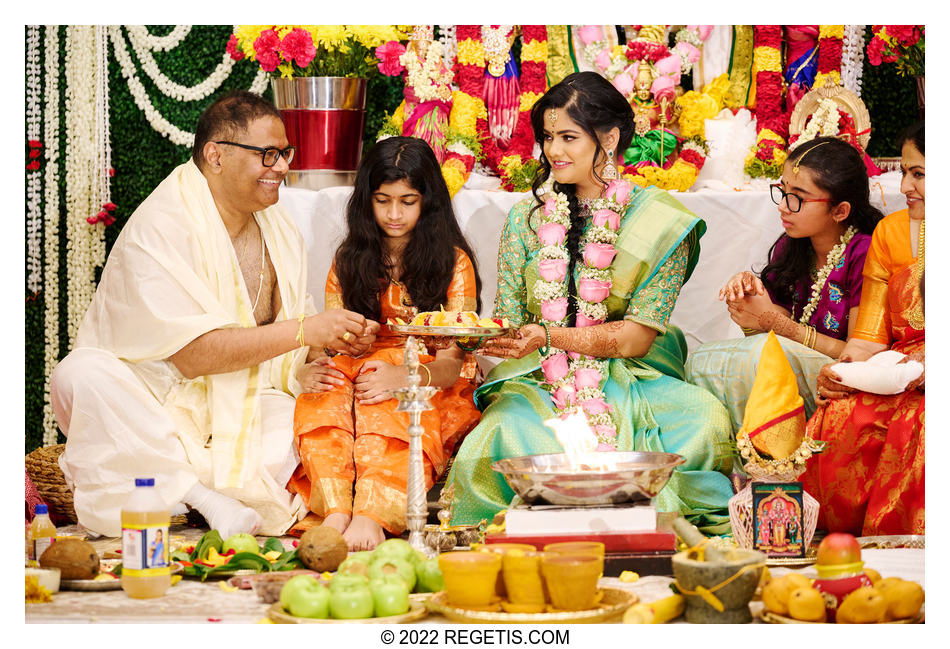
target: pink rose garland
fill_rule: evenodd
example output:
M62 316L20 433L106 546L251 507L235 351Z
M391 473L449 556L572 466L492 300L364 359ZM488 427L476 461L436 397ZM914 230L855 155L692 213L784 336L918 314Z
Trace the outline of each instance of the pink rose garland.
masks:
M576 327L591 326L603 323L607 317L606 301L612 285L610 268L617 252L614 244L632 188L627 180L615 180L608 185L604 196L592 210L591 224L580 239L583 264L579 270ZM606 377L608 361L552 348L542 357L541 366L558 415L563 418L580 406L599 441L598 450L616 450L616 427L611 414L612 409L600 387ZM542 246L539 252L539 280L534 287L534 294L540 303L542 323L549 326L566 326L568 300L566 275L569 257L565 244L571 225L567 197L557 193L556 198L548 199L543 206L538 236Z

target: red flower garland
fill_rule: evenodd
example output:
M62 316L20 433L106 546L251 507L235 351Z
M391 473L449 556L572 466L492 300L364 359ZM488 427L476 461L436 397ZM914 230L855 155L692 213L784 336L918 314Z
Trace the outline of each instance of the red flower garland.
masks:
M476 129L482 145L484 164L497 174L502 175L501 160L510 155L519 155L523 158L530 157L534 146L534 139L530 119L530 111L519 111L518 120L507 145L502 145L490 135L486 116L479 116L476 121ZM483 98L485 74L485 65L459 64L457 78L459 89L473 97ZM546 88L546 63L534 61L522 61L520 83L522 96L528 92L542 94ZM522 36L525 46L533 41L546 41L546 27L542 25L522 25ZM481 43L481 25L457 25L456 36L458 43L468 39Z
M756 75L756 101L755 114L757 122L757 132L767 128L787 139L789 118L782 107L783 81L781 71L759 70ZM773 48L780 51L782 43L782 29L780 25L760 25L755 27L754 36L754 47L757 49L761 47Z

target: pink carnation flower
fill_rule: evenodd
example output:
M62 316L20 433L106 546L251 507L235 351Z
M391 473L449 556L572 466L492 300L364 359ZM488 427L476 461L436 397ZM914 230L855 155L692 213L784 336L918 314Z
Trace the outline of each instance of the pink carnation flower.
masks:
M592 216L592 221L595 226L605 226L615 231L618 229L620 222L620 215L612 210L606 209L599 209Z
M312 36L309 31L299 28L295 28L284 36L278 50L284 60L293 63L302 68L307 67L315 57L316 51Z
M280 44L280 39L274 30L269 29L262 32L260 36L252 43L256 58L264 71L269 72L274 72L281 61L278 53L278 48Z
M615 247L610 244L592 243L588 243L585 247L583 255L584 261L590 266L595 268L602 269L609 267L616 253Z
M629 182L621 179L617 179L610 182L607 187L606 192L606 198L614 200L621 204L626 203L631 191L631 186Z
M563 259L544 259L539 262L539 272L543 280L550 282L561 281L566 277L567 261Z
M601 302L606 299L610 292L611 282L585 277L579 280L578 285L578 289L580 297L588 302L597 303Z
M538 236L543 245L560 245L564 240L566 236L566 228L562 225L558 223L546 223L541 225L538 231Z
M592 368L583 368L575 371L575 386L579 389L590 387L598 387L602 378L602 374L599 370Z
M549 357L540 363L545 377L548 382L552 383L566 376L569 371L569 365L567 355L563 353L558 353Z
M245 53L238 47L238 43L236 35L232 34L226 46L226 50L233 60L237 61L245 58Z
M554 322L560 321L566 316L567 310L568 302L566 297L561 297L554 300L543 302L541 306L542 318L547 321Z
M395 76L402 73L405 68L399 59L406 52L406 48L398 41L393 40L379 46L375 50L375 55L380 62L377 67L381 73L387 76Z

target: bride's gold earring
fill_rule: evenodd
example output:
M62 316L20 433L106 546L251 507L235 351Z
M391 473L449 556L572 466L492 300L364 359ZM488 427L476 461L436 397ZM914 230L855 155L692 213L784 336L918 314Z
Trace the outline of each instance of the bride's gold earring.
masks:
M601 172L601 177L605 180L616 180L619 176L617 168L614 163L613 158L613 149L607 151L607 161Z

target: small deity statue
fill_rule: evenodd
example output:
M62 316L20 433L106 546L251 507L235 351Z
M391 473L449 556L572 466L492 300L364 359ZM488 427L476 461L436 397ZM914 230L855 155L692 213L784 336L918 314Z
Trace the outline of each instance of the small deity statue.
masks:
M648 61L640 61L634 85L634 93L631 103L634 113L635 132L632 143L625 153L624 158L628 164L639 165L643 163L661 167L669 156L675 152L678 138L668 128L678 115L678 106L675 102L675 97L662 96L658 102L654 100L651 88L656 76Z
M433 40L433 27L429 25L419 25L414 28L407 50L399 59L405 67L404 77L405 81L405 120L402 127L402 135L421 138L431 146L440 164L444 161L446 154L446 132L449 126L452 96L451 84L452 74L442 59L441 43Z

